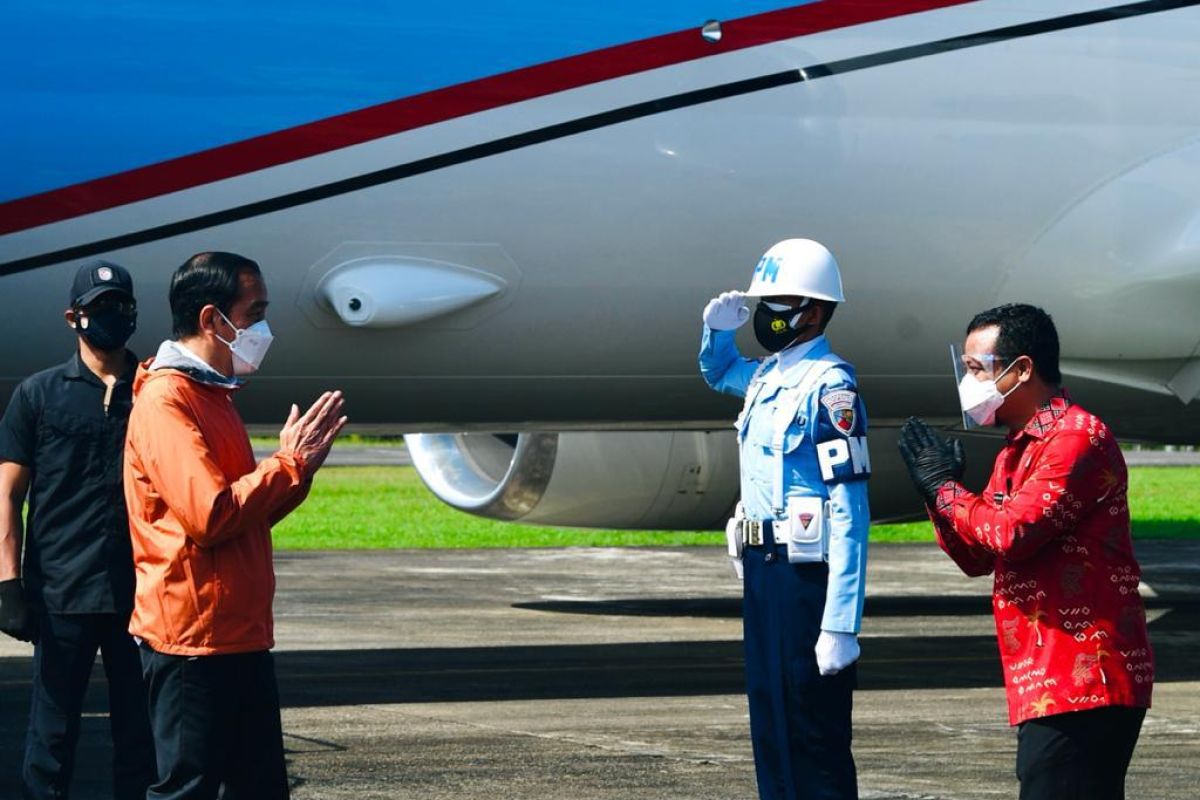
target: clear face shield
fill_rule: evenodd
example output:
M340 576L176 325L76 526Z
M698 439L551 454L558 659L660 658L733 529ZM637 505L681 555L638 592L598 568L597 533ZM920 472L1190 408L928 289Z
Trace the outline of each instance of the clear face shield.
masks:
M1009 368L1004 359L994 354L978 353L966 353L960 344L951 344L950 348L962 415L964 430L972 430L995 425L995 413L1004 402L1006 395L1000 393L995 383Z

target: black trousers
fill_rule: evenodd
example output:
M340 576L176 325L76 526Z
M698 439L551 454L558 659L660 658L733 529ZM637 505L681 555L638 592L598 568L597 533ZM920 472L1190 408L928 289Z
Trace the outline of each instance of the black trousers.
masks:
M1083 711L1059 714L1020 723L1018 734L1017 775L1020 780L1020 800L1124 800L1126 772L1137 741L1146 709L1112 706Z
M759 796L763 800L857 800L856 768L851 751L852 694L857 682L856 664L832 676L820 676L814 652L825 604L829 568L825 563L789 564L785 545L746 548L744 555L744 591L743 610L745 667L752 739Z
M143 645L141 656L149 697L151 720L158 762L158 781L149 789L145 800L212 800L224 785L223 800L283 800L290 797L284 757L278 692L272 654L266 651L243 654L187 657L158 653Z
M75 751L79 736L82 705L97 652L101 653L108 684L110 729L113 743L113 797L117 800L142 799L154 775L155 760L137 647L127 631L128 614L54 614L38 611L39 638L34 651L33 691L23 767L24 797L30 800L67 797L74 771Z

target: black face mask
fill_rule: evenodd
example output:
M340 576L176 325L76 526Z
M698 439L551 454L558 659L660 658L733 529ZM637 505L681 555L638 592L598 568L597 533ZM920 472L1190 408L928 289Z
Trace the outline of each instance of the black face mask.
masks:
M103 309L93 312L76 310L76 314L86 316L87 326L83 327L82 320L77 315L76 329L91 345L102 351L113 351L123 348L136 329L137 312L130 314L117 309Z
M805 324L792 328L792 320L804 312L807 308L795 308L782 312L773 311L760 301L756 308L753 322L755 336L760 345L769 352L774 353L783 349L793 342L810 324Z

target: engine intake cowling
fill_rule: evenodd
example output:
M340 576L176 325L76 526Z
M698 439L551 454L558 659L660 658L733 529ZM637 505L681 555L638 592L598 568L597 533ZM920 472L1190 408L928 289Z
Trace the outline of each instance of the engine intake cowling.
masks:
M530 524L633 529L696 530L720 528L731 512L739 493L737 450L733 431L643 432L540 432L513 434L464 433L407 435L406 442L419 475L438 498L459 510L486 517Z

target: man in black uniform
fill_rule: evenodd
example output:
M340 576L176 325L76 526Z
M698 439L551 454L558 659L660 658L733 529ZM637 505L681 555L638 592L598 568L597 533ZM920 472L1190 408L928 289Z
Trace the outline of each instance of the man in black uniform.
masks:
M97 650L101 652L109 688L110 723L114 747L114 799L143 798L156 772L138 649L127 631L134 590L133 560L122 484L124 436L132 402L131 382L138 361L124 348L137 323L131 276L120 265L97 261L78 269L65 318L78 337L78 351L65 363L35 374L18 385L0 424L0 631L35 644L33 690L23 769L24 797L32 799L67 797L71 781L83 699ZM23 536L22 506L28 493L28 534Z

